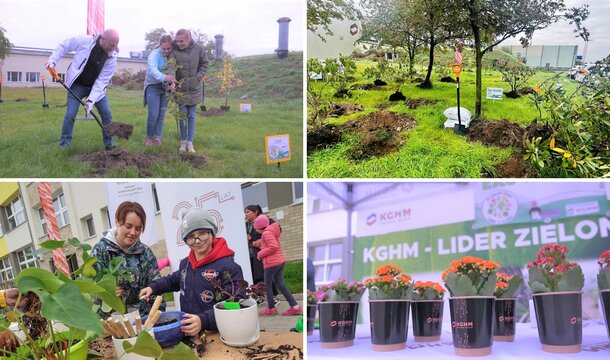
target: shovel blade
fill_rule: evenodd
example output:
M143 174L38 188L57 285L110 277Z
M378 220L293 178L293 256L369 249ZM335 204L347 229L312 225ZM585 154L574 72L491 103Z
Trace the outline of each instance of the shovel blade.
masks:
M466 127L465 125L455 124L454 127L454 133L457 134L462 135L466 133Z

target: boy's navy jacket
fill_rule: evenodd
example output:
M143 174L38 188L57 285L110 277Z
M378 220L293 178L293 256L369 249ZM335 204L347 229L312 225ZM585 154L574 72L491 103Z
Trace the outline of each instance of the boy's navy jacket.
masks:
M156 280L149 284L155 294L161 294L172 291L180 291L180 302L181 310L187 313L199 315L203 330L210 331L217 331L213 305L217 303L216 296L216 291L213 286L211 280L217 278L221 279L223 289L231 289L232 282L243 279L242 269L234 260L234 251L229 248L224 238L214 238L212 251L204 258L197 261L192 250L187 258L182 259L179 266L179 270L169 275ZM230 274L230 278L224 276L225 271ZM244 298L243 291L238 298Z

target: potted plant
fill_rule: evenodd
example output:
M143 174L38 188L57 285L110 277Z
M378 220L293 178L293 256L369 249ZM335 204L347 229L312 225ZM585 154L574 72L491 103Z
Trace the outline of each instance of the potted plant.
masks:
M514 341L515 329L515 321L514 323L516 300L515 295L522 282L522 278L517 275L510 275L498 272L496 273L497 279L496 287L494 291L496 298L495 304L494 327L493 337L494 341L505 341L510 342Z
M414 338L416 342L421 342L438 341L440 338L442 327L444 300L443 300L445 289L439 283L430 281L416 281L413 285L413 291L411 301L411 308L413 323L413 328Z
M229 111L230 107L228 104L228 98L230 93L234 88L239 87L242 83L233 69L233 65L228 57L225 57L223 65L223 69L218 73L217 77L220 81L220 93L224 94L225 100L224 106L220 106L221 110L225 111Z
M403 273L401 269L393 265L389 264L380 266L376 272L376 277L365 279L364 284L369 291L370 322L372 347L374 351L392 351L404 349L406 344L408 330L409 302L412 278L408 275Z
M219 333L222 341L229 346L238 347L243 347L252 345L260 338L259 329L257 305L256 301L249 296L253 294L261 296L265 293L265 285L261 283L255 285L249 286L247 281L243 280L231 281L231 276L229 271L225 271L222 276L225 280L224 282L218 277L212 280L212 284L216 290L216 300L221 302L214 304L214 313Z
M607 333L610 340L610 249L601 253L598 262L600 269L597 278L598 285L600 292L600 303L602 307L607 329Z
M499 263L471 256L467 256L461 259L452 261L449 268L442 274L442 278L451 295L449 299L453 341L456 355L465 356L482 356L491 354L493 318L495 296L493 296L496 285L496 271L499 267Z
M318 287L318 291L324 294L318 297L319 301L318 305L320 326L320 339L322 348L338 348L352 346L354 342L359 302L365 290L363 282L346 282L343 278L339 278L336 282Z
M317 303L318 300L316 292L307 291L307 335L309 336L313 334L315 319ZM322 297L320 300L324 297L324 293L320 293Z
M539 249L535 261L528 264L529 272L529 285L532 292L539 336L543 351L557 353L574 353L581 351L582 335L582 289L584 285L584 278L582 270L578 264L567 261L566 255L569 251L566 246L550 244Z

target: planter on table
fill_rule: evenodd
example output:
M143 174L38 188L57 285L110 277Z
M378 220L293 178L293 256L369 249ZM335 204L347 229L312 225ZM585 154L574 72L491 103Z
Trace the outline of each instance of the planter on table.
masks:
M413 331L415 342L427 342L440 340L442 328L443 312L444 300L411 300L411 313L413 325Z
M494 306L495 296L463 296L449 298L451 320L453 341L456 355L463 356L484 356L490 354L493 341L492 336Z
M319 311L319 327L321 346L323 348L338 348L352 346L354 341L359 303L358 301L331 301L318 303Z
M582 293L578 291L567 291L563 292L553 292L533 294L533 298L539 336L543 351L554 353L575 353L581 351L582 337Z

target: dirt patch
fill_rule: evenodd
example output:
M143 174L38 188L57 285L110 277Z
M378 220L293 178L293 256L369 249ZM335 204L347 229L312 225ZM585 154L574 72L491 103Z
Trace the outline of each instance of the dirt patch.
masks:
M353 113L361 111L365 108L360 105L347 102L342 102L340 103L331 103L329 106L329 117L336 117L353 114Z
M406 98L401 92L397 91L396 92L390 95L389 97L389 101L402 101L406 100Z
M316 151L332 146L340 141L341 137L341 134L336 125L324 124L318 128L314 130L308 130L307 135L307 151L308 155Z
M220 116L225 114L226 113L219 108L209 108L211 109L207 109L207 111L200 112L198 113L202 116Z
M411 82L412 83L423 83L424 81L424 79L418 77L418 78L413 79Z
M508 98L515 99L521 97L521 95L516 91L512 91L508 92L504 92L504 95Z
M524 139L530 139L540 137L545 140L551 137L554 132L553 128L549 124L542 125L537 122L537 120L533 120L525 129Z
M518 94L524 96L522 95L526 95L534 93L534 92L533 88L529 87L523 87L518 90Z
M93 176L104 176L110 171L122 169L128 166L135 166L138 170L139 177L152 177L152 172L151 168L153 164L177 159L188 162L193 166L197 168L202 168L207 162L206 156L184 153L180 155L159 153L129 154L125 149L117 148L111 151L106 151L74 155L77 160L90 162L92 169L91 171Z
M107 359L115 359L117 358L115 350L112 342L112 338L110 336L104 337L100 336L94 340L89 344L89 349L101 354L100 358Z
M383 86L387 85L387 82L384 81L379 79L377 79L374 81L374 85L377 86Z
M131 125L117 122L113 122L109 124L104 126L106 133L112 136L116 136L123 139L129 139L133 131L133 126Z
M380 87L376 86L373 84L355 84L357 85L353 85L351 88L355 90L369 90L380 89Z
M248 359L259 360L294 360L303 359L303 354L301 349L289 344L285 344L275 347L265 345L261 345L254 347L247 347L245 354Z
M394 104L380 104L375 107L379 108L377 109L384 110L390 107L395 106Z
M25 98L18 98L14 100L17 102L26 102L30 100L26 98Z
M467 136L470 141L479 141L486 145L490 145L502 147L522 147L524 132L525 134L525 129L518 124L503 119L498 121L481 121L473 122L469 128Z
M351 90L345 89L341 89L333 94L333 97L338 98L351 98L352 94L351 95Z
M431 100L423 98L417 98L415 99L407 99L405 103L407 107L411 109L415 109L421 106L430 105L434 104L438 102L437 100Z
M523 161L522 155L517 155L516 157L512 157L501 163L496 166L496 170L494 174L490 174L490 177L505 178L534 178L538 177L537 171L532 167L524 160Z
M443 77L439 80L442 82L449 83L456 83L456 80L453 78L449 76L445 76L447 77Z

